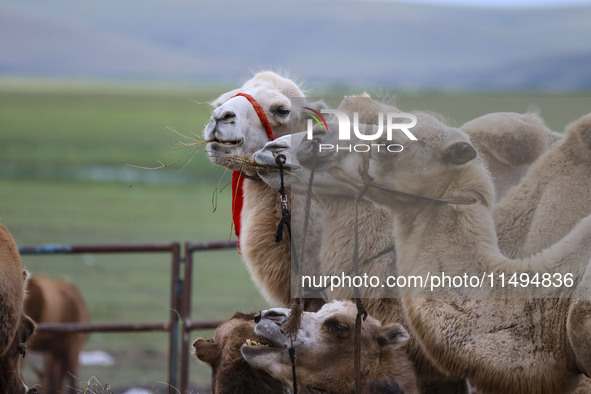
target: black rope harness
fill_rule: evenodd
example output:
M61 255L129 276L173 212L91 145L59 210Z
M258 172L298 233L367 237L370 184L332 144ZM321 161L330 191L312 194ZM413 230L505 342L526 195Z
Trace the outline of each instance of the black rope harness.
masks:
M287 196L285 191L284 176L284 165L287 159L285 155L279 154L276 158L276 162L279 167L280 181L280 187L279 191L282 211L282 217L278 225L275 238L276 243L282 241L283 237L283 232L284 226L287 230L293 260L295 261L296 269L299 274L299 260L294 246L292 242L291 219L291 215L288 208L287 201ZM294 394L298 394L296 367L296 356L294 344L294 337L293 333L290 333L290 346L288 350L292 368L293 390ZM302 302L300 298L296 298L295 302L296 304L294 308L301 309Z

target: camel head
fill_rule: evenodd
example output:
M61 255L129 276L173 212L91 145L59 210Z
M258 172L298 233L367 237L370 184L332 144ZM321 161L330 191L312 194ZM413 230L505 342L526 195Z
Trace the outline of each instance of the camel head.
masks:
M284 169L284 182L291 182L292 175L300 171L299 166L292 156L292 146L297 146L305 136L305 132L302 132L280 137L272 141L267 142L264 146L253 154L252 158L258 166L257 173L265 183L277 189L280 187L280 179L279 168L276 159L279 155L285 155L285 161L283 165Z
M285 184L294 194L305 195L308 191L308 184L311 175L309 168L300 166L297 158L294 152L296 149L306 137L306 132L300 132L280 137L273 141L269 141L253 155L253 159L258 166L257 173L266 184L278 190L280 186L280 177L279 168L276 162L277 156L281 154L285 156L284 171L284 180ZM325 186L329 186L331 176L326 172L319 172L314 174L313 183L313 190L315 195L333 192L330 188L325 190Z
M245 343L258 343L264 340L254 332L254 314L236 313L233 317L219 326L214 333L214 338L207 340L200 338L194 341L195 354L198 359L208 364L212 369L212 375L211 388L213 393L240 392L254 392L260 390L264 392L283 392L281 383L262 370L252 369L242 358L240 351L240 346Z
M206 149L212 162L233 170L240 170L242 165L232 160L233 156L250 159L253 153L269 141L267 133L251 102L243 96L235 96L239 93L245 93L253 97L261 106L267 117L273 133L277 137L305 129L307 117L303 114L302 107L307 106L318 110L324 106L323 102L307 103L302 106L298 105L292 106L292 98L301 98L296 102L303 102L304 93L296 83L289 79L272 72L267 71L258 73L239 88L223 94L212 102L214 109L209 122L204 129L204 137L207 144Z
M365 152L358 152L334 149L320 152L318 148L322 144L342 144L334 132L315 135L313 140L305 140L298 148L296 155L301 166L311 166L314 161L318 169L329 172L336 181L333 188L339 187L338 182L351 186L358 191L364 189L369 180L380 187L371 186L365 189L364 197L386 207L401 206L413 199L407 195L391 193L384 190L395 190L409 194L431 198L439 198L460 197L463 189L471 190L473 185L456 185L460 178L458 174L470 168L481 173L476 178L483 183L484 191L479 191L479 196L489 204L492 193L490 180L485 168L477 157L477 153L468 136L462 130L447 126L430 114L416 112L417 124L411 130L417 141L410 140L402 133L392 133L392 139L387 141L385 133L380 139L371 142L377 145L382 143L382 149L373 148ZM403 147L402 151L392 153L383 147L395 144ZM366 125L365 134L373 134L376 126ZM356 145L367 141L353 139L346 144ZM346 190L346 186L340 186L342 190Z
M301 328L293 342L297 359L296 368L296 377L299 384L322 391L345 393L354 391L354 341L355 319L357 311L355 304L348 301L334 301L325 305L317 312L304 312ZM241 350L244 359L255 368L261 369L287 384L292 382L292 368L288 350L291 345L291 339L282 333L282 324L288 318L289 310L282 308L275 308L261 312L260 320L255 327L255 332L263 339L256 344L243 343ZM408 333L401 325L393 323L383 325L372 317L368 317L362 324L361 341L361 372L362 382L397 375L391 370L398 368L397 359L407 359L402 345L409 339Z

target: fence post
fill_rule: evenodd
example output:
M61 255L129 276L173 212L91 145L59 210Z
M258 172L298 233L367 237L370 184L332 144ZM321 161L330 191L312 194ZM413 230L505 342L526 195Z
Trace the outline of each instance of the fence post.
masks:
M181 318L182 331L181 346L181 377L180 388L181 394L185 394L188 388L190 341L191 330L192 288L193 266L193 252L189 243L184 243L184 264L183 287L182 299Z
M179 316L181 305L182 289L183 285L180 276L180 268L181 262L180 247L179 243L172 243L171 280L170 308L169 341L169 394L177 393L176 389L178 382L178 346L179 324Z

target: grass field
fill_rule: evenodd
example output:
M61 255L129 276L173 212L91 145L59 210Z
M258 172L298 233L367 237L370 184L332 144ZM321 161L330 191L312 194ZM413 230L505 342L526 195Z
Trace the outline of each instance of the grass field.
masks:
M200 133L209 116L209 106L194 102L210 100L220 92L179 90L101 87L66 88L42 85L35 88L6 83L0 87L0 221L9 227L19 245L118 243L152 243L218 240L228 240L232 232L229 208L230 189L217 194L219 209L213 212L214 189L224 173L210 164L204 153L198 153L187 167L178 173L185 160L165 170L144 170L129 168L127 164L152 167L194 153L191 148L175 151L178 136L166 129L171 127L184 134ZM90 309L92 320L96 322L147 322L166 321L169 316L170 257L166 255L89 255L70 256L24 256L24 264L33 273L70 279L78 285ZM152 386L157 381L167 381L167 335L163 333L123 334L91 334L86 350L106 350L116 358L114 367L83 367L78 378L83 382L94 376L113 387L136 385ZM237 310L260 310L264 305L235 251L196 254L194 305L194 319L226 318ZM196 383L208 383L210 370L193 360L191 380ZM91 181L96 168L109 171L102 181ZM141 181L147 172L158 174L155 182ZM194 332L195 336L210 336L208 332ZM129 179L119 179L120 173L127 173Z
M0 80L0 221L10 229L19 245L54 244L136 243L228 240L232 233L229 210L230 188L214 194L217 184L225 185L230 179L222 170L210 164L205 154L189 148L175 150L179 137L170 128L188 136L200 135L211 109L205 103L227 89L223 87L167 87L132 85L67 84L8 80ZM139 322L166 321L169 313L169 257L164 255L88 255L71 256L26 256L23 262L32 273L68 278L77 284L88 303L93 322ZM533 103L552 129L561 131L567 123L591 110L590 96L565 96L400 94L397 101L402 109L426 109L441 113L457 125L482 114L497 111L525 111ZM117 365L110 367L82 367L78 377L83 382L94 376L113 387L140 385L164 391L156 382L167 381L166 353L168 337L164 334L91 334L86 350L106 350L115 357ZM255 288L235 251L197 254L193 308L193 319L227 318L235 311L254 311L266 306ZM209 369L192 360L191 382L208 385ZM127 165L155 167L159 161L170 163L186 155L185 159L168 168L156 170L137 169ZM194 336L211 336L210 332L194 332ZM194 155L193 160L181 171L183 164Z

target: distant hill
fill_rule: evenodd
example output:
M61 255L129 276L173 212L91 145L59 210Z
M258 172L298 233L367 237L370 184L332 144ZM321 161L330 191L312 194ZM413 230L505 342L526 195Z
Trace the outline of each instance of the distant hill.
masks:
M112 0L90 2L29 0L25 2L4 0L0 6L0 75L150 79L184 81L232 81L249 76L251 70L270 68L288 71L309 81L335 85L387 86L408 89L500 89L591 90L591 7L582 7L510 10L432 6L382 1L289 1L273 0L251 1L127 0L123 2Z

